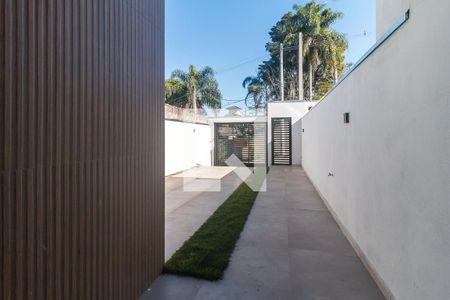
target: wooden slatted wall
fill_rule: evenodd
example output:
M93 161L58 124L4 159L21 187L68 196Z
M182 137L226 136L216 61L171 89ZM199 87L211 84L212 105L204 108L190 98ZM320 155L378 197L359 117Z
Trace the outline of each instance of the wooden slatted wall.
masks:
M0 0L0 197L1 203L0 226L0 299L136 299L160 272L164 258L164 172L163 163L164 89L164 0Z

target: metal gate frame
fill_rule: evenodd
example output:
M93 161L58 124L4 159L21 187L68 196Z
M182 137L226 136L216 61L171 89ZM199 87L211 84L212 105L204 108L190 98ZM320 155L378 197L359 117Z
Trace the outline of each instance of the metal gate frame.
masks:
M246 121L248 122L220 122L214 123L214 146L213 161L215 166L223 166L224 164L219 162L218 155L218 148L219 150L218 143L219 145L218 130L219 126L224 125L232 126L236 126L237 124L242 125L251 125L253 128L253 130L257 130L255 128L258 123L263 123L261 122L250 122ZM264 122L264 128L265 126L264 135L264 145L261 147L264 147L263 153L264 157L264 164L267 168L268 161L267 148L267 122ZM251 162L244 162L244 164L248 167L252 167L256 166L256 161L254 160ZM255 139L255 136L252 136L251 139ZM256 152L256 148L252 150Z
M289 124L289 163L288 165L292 165L292 118L290 117L273 117L275 118L271 118L271 143L272 141L271 149L271 159L272 165L285 165L287 164L279 164L275 163L274 156L274 121L277 120L288 120Z

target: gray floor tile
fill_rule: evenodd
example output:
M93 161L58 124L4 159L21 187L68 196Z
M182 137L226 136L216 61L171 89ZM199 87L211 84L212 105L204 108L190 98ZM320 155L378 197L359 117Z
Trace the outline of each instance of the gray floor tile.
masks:
M372 300L384 299L373 280L340 230L302 169L294 166L272 166L268 178L268 191L259 194L238 242L223 280L214 282L174 276L161 276L142 297L141 300L154 299L163 300L167 299L206 300L216 299L225 300L260 300L264 299L277 300L299 299L304 300ZM222 193L183 194L181 180L166 180L166 212L166 257L180 247L241 182L234 176L227 176L222 185Z
M292 291L293 299L326 299L347 300L384 299L383 296L358 257L337 255L333 253L325 253L321 251L301 250L290 250L290 257L292 273L292 284L294 288Z

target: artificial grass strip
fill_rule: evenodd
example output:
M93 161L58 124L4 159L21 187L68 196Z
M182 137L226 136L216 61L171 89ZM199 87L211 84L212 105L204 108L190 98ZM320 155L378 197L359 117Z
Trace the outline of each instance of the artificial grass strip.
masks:
M230 258L240 234L243 229L258 193L249 188L246 183L242 183L200 228L195 233L164 265L164 273L169 273L178 275L195 277L210 280L217 280L222 279L224 272L228 265Z

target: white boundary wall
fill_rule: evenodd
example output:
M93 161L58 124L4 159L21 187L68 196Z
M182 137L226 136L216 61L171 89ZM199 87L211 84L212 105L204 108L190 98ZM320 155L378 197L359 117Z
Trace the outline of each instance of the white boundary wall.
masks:
M450 36L448 32L450 0L423 0L417 9L411 8L411 18L320 103L303 118L303 167L344 230L387 293L397 299L413 300L434 299L450 299L450 48ZM350 124L343 124L343 112L350 112ZM329 172L334 173L334 177L328 177Z
M211 146L212 140L210 126L207 124L203 124L184 122L179 121L165 120L165 175L171 175L191 168L198 165L205 166L211 166Z

